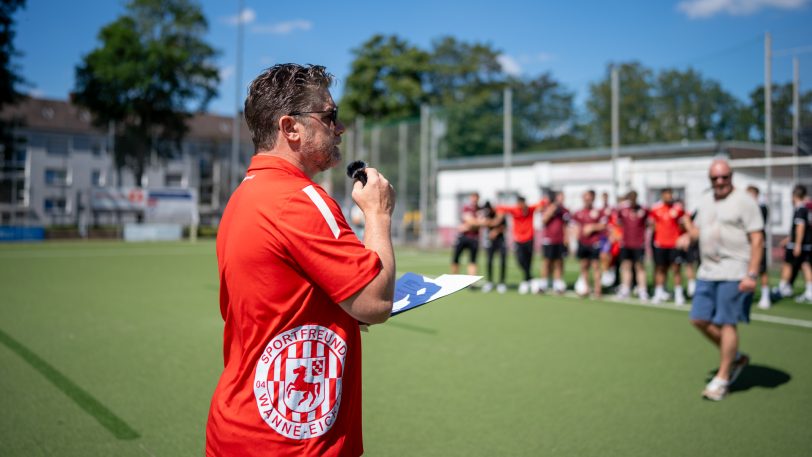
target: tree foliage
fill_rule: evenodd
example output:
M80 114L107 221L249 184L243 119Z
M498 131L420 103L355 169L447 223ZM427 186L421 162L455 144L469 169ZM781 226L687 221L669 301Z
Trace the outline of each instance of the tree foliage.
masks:
M0 0L0 110L10 104L17 102L23 96L18 90L18 85L25 83L17 67L12 60L19 54L14 45L15 32L13 14L25 5L25 0ZM12 160L16 142L11 129L18 123L13 119L2 119L0 123L0 148L2 148L0 159Z
M101 29L98 37L101 45L86 55L76 69L76 83L73 96L75 102L86 107L93 113L96 124L105 128L111 121L115 122L120 139L117 143L116 153L117 165L131 167L139 183L153 150L160 156L168 156L177 150L187 129L186 122L190 115L188 108L196 102L202 110L215 95L219 78L217 69L213 62L216 51L202 39L208 26L199 6L191 0L131 0L124 15Z
M792 144L793 100L793 88L791 83L784 84L773 84L771 92L772 106L772 141L776 144ZM754 137L759 141L765 141L765 110L764 103L765 97L764 88L762 84L750 93L750 105L747 111L749 123L753 128ZM812 91L807 91L799 94L801 121L801 127L812 128Z

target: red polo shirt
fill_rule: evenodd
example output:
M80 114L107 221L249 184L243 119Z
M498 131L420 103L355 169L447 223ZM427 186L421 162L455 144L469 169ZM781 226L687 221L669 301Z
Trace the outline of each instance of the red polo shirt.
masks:
M633 207L625 202L617 211L615 215L618 224L622 229L622 246L631 249L640 249L645 247L645 243L646 221L649 213L647 209L638 205Z
M224 368L211 403L206 433L206 456L358 456L363 453L361 426L361 344L358 323L338 305L369 283L382 268L377 254L365 248L348 226L337 203L301 171L282 158L256 154L243 182L230 198L219 228L216 247L220 281L220 309L224 322Z
M672 249L676 247L677 240L682 233L681 223L681 219L685 214L682 204L674 203L668 205L662 202L658 202L651 209L649 216L654 222L654 245L658 248Z
M536 204L530 205L524 210L517 205L510 206L506 205L497 205L496 211L504 214L508 214L512 216L513 232L513 238L515 242L524 243L532 240L534 233L533 221L535 211L541 208L545 208L549 202L547 199L543 199Z

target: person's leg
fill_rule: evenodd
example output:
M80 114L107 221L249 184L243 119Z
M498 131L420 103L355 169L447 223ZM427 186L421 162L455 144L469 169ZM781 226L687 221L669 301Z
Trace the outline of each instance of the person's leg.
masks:
M452 254L451 270L451 274L457 274L459 271L459 262L464 246L463 239L460 235L456 240Z
M716 313L718 282L698 280L697 285L690 312L690 322L696 328L717 347L720 345L721 339L720 327L712 322Z
M680 305L684 305L685 299L682 284L681 261L678 260L673 263L674 289L674 300L675 304Z
M601 297L602 293L602 284L601 280L602 274L601 262L600 257L598 259L594 259L591 261L591 265L593 276L593 287L594 285L593 293L595 297Z
M634 260L634 266L636 273L636 280L638 291L638 297L642 300L648 300L648 289L647 274L644 261L645 261L645 252L641 250L636 253Z
M721 343L721 331L720 327L707 320L692 320L691 323L696 328L709 340L716 346L719 347Z
M491 284L493 281L493 264L494 256L498 248L495 240L490 243L487 249L487 281Z
M624 296L624 297L629 295L631 290L632 278L632 271L633 263L631 259L623 257L625 258L621 262L621 287L618 295Z
M726 381L730 380L731 368L738 351L738 337L736 325L728 324L723 324L720 330L720 366L716 376L721 379Z
M500 280L499 284L503 286L505 284L506 272L506 261L507 253L506 244L504 238L500 238L499 244L500 264Z
M478 244L478 240L469 241L470 257L470 262L467 268L469 275L477 275L478 270L477 266Z
M583 286L582 295L586 296L589 292L589 281L590 275L589 269L591 260L587 257L588 258L581 258L579 262L580 264L580 276L579 280L583 282Z

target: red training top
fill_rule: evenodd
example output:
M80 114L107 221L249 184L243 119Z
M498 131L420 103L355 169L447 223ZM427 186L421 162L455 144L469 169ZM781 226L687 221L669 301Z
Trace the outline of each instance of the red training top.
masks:
M476 219L479 208L469 202L463 205L461 209L460 220L461 222L465 222L466 218L471 218ZM479 228L478 227L461 232L463 236L474 239L479 239Z
M348 226L337 203L300 170L282 158L256 154L242 183L230 198L221 222L216 245L220 283L220 309L224 322L224 369L212 398L206 431L206 456L360 456L363 452L361 425L361 343L358 322L337 305L367 285L382 269L378 254L365 248Z
M565 243L565 229L571 218L569 210L565 206L560 206L555 211L543 228L542 233L542 243L546 245L556 245Z
M685 214L685 212L681 204L675 203L668 205L662 202L659 202L650 209L649 217L654 221L654 245L658 248L672 249L676 247L677 240L683 231L680 225L680 221Z
M607 221L604 211L594 208L583 208L574 214L573 219L579 226L578 235L578 243L585 246L595 246L600 241L603 230L595 231L590 234L585 234L584 227L588 224L605 224Z
M524 243L533 239L534 232L533 221L534 214L537 209L546 207L548 200L544 199L534 205L528 205L524 211L517 205L510 206L506 205L499 205L495 208L497 212L512 215L513 237L515 242Z
M633 207L627 203L623 203L614 214L618 224L622 229L622 234L621 243L623 247L631 249L641 249L645 247L645 235L647 218L649 213L647 209L638 205Z

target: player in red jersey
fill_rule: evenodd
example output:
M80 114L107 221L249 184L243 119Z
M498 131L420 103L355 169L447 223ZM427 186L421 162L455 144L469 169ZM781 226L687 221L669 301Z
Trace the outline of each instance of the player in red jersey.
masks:
M511 215L513 230L513 240L516 246L517 261L522 271L524 280L519 284L519 294L525 294L529 292L532 279L531 272L533 249L534 228L533 225L534 214L537 209L542 208L548 203L546 199L532 205L527 205L525 197L517 196L517 205L498 205L496 208L497 213Z
M459 263L462 252L468 249L469 253L469 263L467 269L469 275L477 275L477 257L479 246L479 233L480 231L478 210L480 210L479 201L479 194L476 192L472 192L469 197L469 201L462 206L460 214L460 224L458 227L458 235L453 252L451 268L451 273L456 275L459 271Z
M367 183L355 182L351 196L366 216L363 245L348 226L339 206L312 178L340 162L339 142L345 128L337 116L337 107L328 90L333 78L322 66L283 64L267 69L251 83L245 106L245 116L256 150L244 180L229 199L218 232L216 247L220 284L220 311L224 321L224 369L212 397L206 429L206 457L297 456L359 456L363 453L361 413L361 345L359 322L376 323L385 321L392 311L395 279L395 262L390 233L395 191L376 169L366 168Z
M578 247L577 256L580 262L580 280L584 281L586 287L576 288L576 292L583 296L588 295L590 276L593 281L593 292L596 297L600 297L602 292L601 281L600 254L600 240L601 232L605 229L607 220L603 211L593 207L595 196L594 190L589 190L583 193L583 208L576 212L572 218L578 227Z
M677 241L684 232L682 222L685 212L681 204L674 202L673 193L670 188L666 188L661 191L661 201L654 205L651 209L649 216L654 226L655 287L653 302L658 303L668 300L669 296L665 289L665 285L669 269L673 270L674 288L674 301L676 305L683 305L685 301L682 285L681 264L684 260L681 256L681 250L677 248Z
M626 195L626 201L615 211L615 219L622 231L620 258L621 262L621 274L622 282L618 295L622 298L630 296L633 277L633 270L636 277L639 299L648 301L647 280L645 265L645 245L647 222L649 212L637 202L637 192L633 190Z
M542 211L542 221L544 225L542 233L542 246L543 260L541 264L539 284L539 291L546 291L549 286L549 278L551 274L553 279L552 285L553 291L557 293L563 293L566 289L566 284L563 279L563 269L564 259L567 255L566 238L566 228L571 219L570 211L564 206L564 193L555 191L552 196L552 202Z

